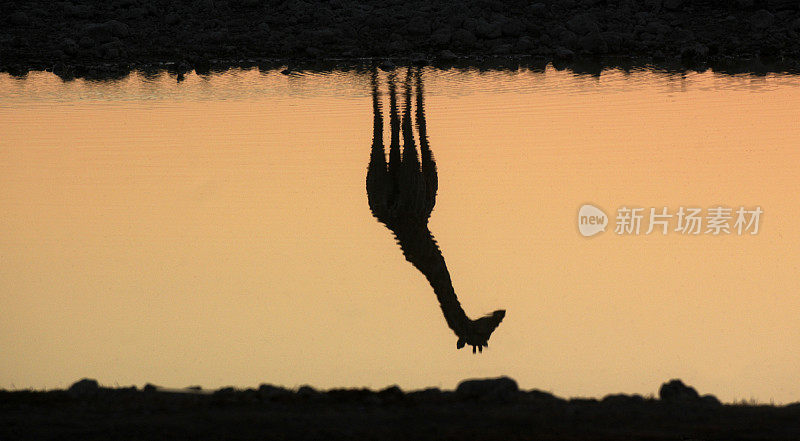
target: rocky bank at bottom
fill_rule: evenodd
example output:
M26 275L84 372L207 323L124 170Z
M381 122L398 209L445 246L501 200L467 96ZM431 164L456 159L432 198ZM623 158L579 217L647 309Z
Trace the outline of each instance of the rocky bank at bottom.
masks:
M376 392L366 389L336 389L321 391L305 386L295 390L264 384L257 388L242 390L224 388L212 392L195 389L172 391L149 385L143 388L105 388L88 379L78 381L67 390L47 391L0 391L0 440L105 440L188 439L197 440L316 439L529 440L800 440L800 402L784 406L724 404L711 395L701 395L677 379L661 385L658 399L632 395L609 395L602 399L563 399L538 390L521 391L512 378L464 380L455 391L445 391L433 388L408 392L393 386Z

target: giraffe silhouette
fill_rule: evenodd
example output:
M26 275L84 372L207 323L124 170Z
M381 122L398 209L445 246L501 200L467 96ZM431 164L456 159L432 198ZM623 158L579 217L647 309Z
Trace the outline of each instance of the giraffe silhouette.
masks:
M366 183L369 205L374 217L392 231L406 259L425 276L435 293L446 321L458 338L457 349L471 344L474 353L488 346L488 340L505 316L505 310L497 310L483 317L473 320L468 317L457 298L442 252L428 227L428 221L435 204L438 187L438 177L435 161L428 142L423 99L423 86L420 69L415 69L413 73L416 89L416 109L415 116L420 148L418 152L413 133L411 108L412 70L407 70L404 88L405 99L402 117L398 111L396 78L393 72L389 76L388 83L390 107L390 135L389 158L387 163L383 140L383 117L379 95L377 71L372 70L373 139ZM402 131L402 154L400 137Z

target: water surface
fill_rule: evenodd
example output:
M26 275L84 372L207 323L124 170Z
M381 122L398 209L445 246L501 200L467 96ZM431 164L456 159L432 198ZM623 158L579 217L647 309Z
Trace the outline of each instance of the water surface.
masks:
M524 388L540 388L564 396L602 396L608 393L656 393L661 382L674 377L727 401L746 399L781 402L800 401L800 341L797 218L800 79L796 77L606 71L595 77L548 69L544 72L422 71L427 136L438 170L438 193L428 224L446 261L453 287L467 315L474 319L500 308L508 312L481 354L458 348L429 282L405 258L389 230L371 215L365 184L374 130L370 72L301 73L290 75L237 70L206 77L190 74L181 84L168 75L134 75L115 82L63 81L48 73L32 73L23 79L0 76L0 388L61 388L86 375L108 385L253 386L265 381L286 386L451 387L466 377L510 375ZM588 239L577 233L577 210L588 202L614 216L617 207L760 207L764 210L758 235L660 234L616 235L612 229ZM388 73L378 75L388 151Z

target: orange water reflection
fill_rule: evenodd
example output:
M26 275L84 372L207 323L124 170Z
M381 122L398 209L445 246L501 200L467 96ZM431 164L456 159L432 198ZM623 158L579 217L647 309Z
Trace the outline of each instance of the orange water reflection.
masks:
M481 355L456 350L426 279L407 265L385 228L372 219L363 188L372 130L369 75L346 74L286 76L248 71L203 78L191 75L180 86L167 76L150 83L135 76L117 83L62 83L48 74L32 74L24 81L0 75L0 367L0 387L62 387L86 375L106 384L221 385L253 386L264 381L289 386L452 387L463 377L510 375L525 388L541 388L565 396L599 396L615 392L654 394L662 381L676 377L724 400L800 401L796 372L800 362L800 299L796 288L800 178L799 80L791 77L728 77L705 73L682 77L643 72L606 72L599 79L550 70L545 73L460 73L425 70L427 131L438 165L439 191L430 227L444 251L458 297L471 317L502 307L510 312ZM611 212L618 206L761 206L764 212L758 236L686 237L678 234L620 237L610 231L589 239L577 234L577 209L588 201Z

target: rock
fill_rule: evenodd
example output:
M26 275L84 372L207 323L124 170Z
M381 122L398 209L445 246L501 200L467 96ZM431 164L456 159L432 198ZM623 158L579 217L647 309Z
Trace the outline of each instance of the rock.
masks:
M601 34L601 37L606 44L608 51L615 53L621 52L622 48L623 42L628 41L618 33L609 31Z
M317 390L312 387L308 385L303 385L298 389L296 393L298 397L307 398L313 398L318 396L321 394Z
M87 5L76 5L68 4L65 8L65 12L68 16L83 19L88 19L92 17L94 13L93 9Z
M170 13L164 17L164 23L169 26L174 26L180 23L181 19L181 18L178 14L174 13Z
M211 43L221 43L225 41L227 37L227 30L218 30L205 34L204 39ZM297 43L294 39L290 39L285 43L291 47L296 47Z
M470 33L474 33L476 31L477 27L477 20L473 18L469 17L465 19L464 19L462 24L462 28L470 32Z
M110 20L103 25L107 27L111 30L112 35L116 37L123 38L128 37L130 33L128 25L125 24L116 20Z
M507 55L511 53L512 49L512 45L508 44L499 44L493 46L491 52L495 55Z
M540 17L545 15L547 10L545 4L541 3L535 3L529 6L529 10L532 15L538 16Z
M409 57L410 60L413 65L422 66L429 64L427 58L424 54L417 52L414 53L412 53Z
M430 24L428 20L421 16L416 16L412 18L408 25L408 32L415 35L426 35L430 33Z
M769 27L773 24L775 19L774 15L765 9L762 9L757 11L751 16L750 21L753 27L757 29L764 29Z
M63 40L61 44L61 48L66 55L72 56L76 54L79 48L77 43L72 39L68 38Z
M530 38L526 36L521 36L517 41L514 47L514 51L521 54L526 53L533 47L533 43Z
M108 59L115 59L119 58L120 54L118 44L113 42L108 42L110 43L102 44L100 48L103 58Z
M502 35L501 26L497 23L489 23L482 19L477 22L476 32L475 30L477 36L484 39L493 39L498 38Z
M407 394L408 398L418 403L434 403L441 402L444 398L446 394L437 388L427 388L423 390L413 391Z
M563 47L563 46L559 46L555 48L554 53L555 56L562 59L570 59L574 56L574 52L571 50Z
M519 389L516 381L508 377L498 377L500 378L482 379L473 379L462 381L457 387L455 392L458 397L462 399L477 399L491 401L509 401L515 398L519 393Z
M457 12L455 12L447 17L441 24L442 25L446 24L453 28L457 28L462 27L465 18L467 18L465 13L460 10Z
M658 20L655 20L648 23L645 27L644 31L653 35L663 35L672 30L671 28Z
M599 54L607 52L607 46L603 40L598 32L593 32L584 36L579 39L579 44L583 50L593 54Z
M83 30L84 34L88 36L100 44L108 43L114 38L112 26L105 23L103 24L92 23L85 26Z
M492 13L489 19L490 22L495 23L502 27L505 23L509 21L508 17L507 17L503 14L499 12L496 12ZM502 8L499 9L502 10Z
M525 394L528 401L562 401L562 399L556 397L550 393L535 389L528 391ZM545 65L543 68L547 66L545 61Z
M471 58L470 64L489 54L534 54L570 58L574 53L614 55L671 62L677 57L698 62L692 65L700 69L706 61L715 66L722 57L763 57L769 68L797 70L800 0L746 0L693 2L689 0L534 0L527 2L484 0L461 3L424 1L417 4L396 4L384 1L371 2L290 0L283 2L260 0L205 0L150 2L143 0L111 0L105 3L80 0L13 2L6 0L0 14L0 63L4 66L25 66L28 70L63 62L73 67L77 76L91 69L106 71L97 64L100 57L134 64L182 60L219 59L223 65L238 58L258 56L284 60L312 57L406 57L413 51L440 55L440 50L449 50ZM439 61L455 55L451 51Z
M669 36L670 40L680 43L685 43L691 41L695 39L694 33L690 30L685 29L681 28L677 28L670 31Z
M650 13L643 11L634 14L635 19L636 23L637 24L641 26L645 26L650 20L652 16Z
M5 65L4 67L10 75L16 78L20 78L21 79L26 77L29 71L27 67L14 64L9 65Z
M229 387L224 387L217 390L213 392L213 395L226 396L230 396L235 394L236 392L235 388L228 386Z
M305 49L305 53L308 57L313 58L318 58L322 56L323 52L319 49L318 48L310 46Z
M456 45L461 47L470 48L474 46L477 41L476 36L471 32L465 29L458 29L453 32L451 39L452 43Z
M551 37L547 34L542 34L539 38L539 44L547 46L551 46L553 42Z
M388 46L388 49L394 53L407 51L408 45L405 40L400 39L392 41Z
M382 70L388 72L393 70L397 67L396 66L391 60L384 60L379 64L378 68Z
M239 401L243 403L255 403L260 401L260 397L259 392L252 388L248 388L238 394Z
M215 7L214 0L195 0L193 3L193 9L196 11L212 11Z
M332 401L340 403L355 402L365 402L367 397L373 395L373 392L367 389L355 389L339 388L326 391L326 396Z
M191 65L186 61L182 61L178 63L174 66L174 71L180 74L185 74L191 71L192 69Z
M7 19L12 25L17 26L27 26L30 22L29 18L25 13L21 11L17 11L9 15Z
M675 402L697 401L700 399L698 393L693 387L687 386L679 379L674 379L661 385L659 392L659 396L662 401Z
M796 0L766 0L767 8L772 11L789 10L795 10L800 8L800 3Z
M280 399L288 397L291 395L291 391L284 388L270 385L266 384L261 384L258 389L258 392L262 400L268 401Z
M444 28L440 28L435 32L431 35L431 41L434 45L441 46L449 44L451 40L451 33L448 29Z
M234 403L240 400L236 390L232 387L224 387L215 391L211 394L212 398L212 402L221 404Z
M457 58L456 54L455 54L449 50L442 50L437 54L437 58L440 60L445 61L452 61L457 59Z
M662 6L663 2L662 0L644 0L644 3L646 8L654 11L658 11Z
M377 396L382 403L388 403L397 402L403 400L405 396L404 392L396 385L393 385L377 392Z
M131 8L128 14L131 18L139 20L144 18L145 17L149 14L149 11L144 8L139 7L135 8Z
M585 35L591 32L599 32L599 26L592 18L585 14L580 14L575 16L566 23L567 28L579 36Z
M568 401L570 405L587 406L593 406L601 402L596 399L597 398L572 398Z
M312 33L314 40L319 44L330 44L336 42L339 35L337 30L329 28L324 28L316 30Z
M510 37L519 37L523 35L525 31L525 26L520 19L514 19L504 22L501 28L502 35Z
M696 43L696 44L684 47L681 51L681 58L687 60L699 60L703 59L707 57L709 52L709 48L701 43Z
M562 29L558 36L558 40L562 46L569 48L576 48L578 44L578 35L574 32L568 29L562 28Z
M74 383L69 387L68 392L72 395L78 397L83 397L87 396L96 395L100 389L99 385L97 381L93 379L84 378Z
M602 400L603 403L613 406L628 406L642 403L644 400L642 396L637 394L632 395L618 394L612 394L605 396Z
M78 44L81 48L85 49L89 49L95 45L95 41L91 38L87 36L83 36L79 41Z

